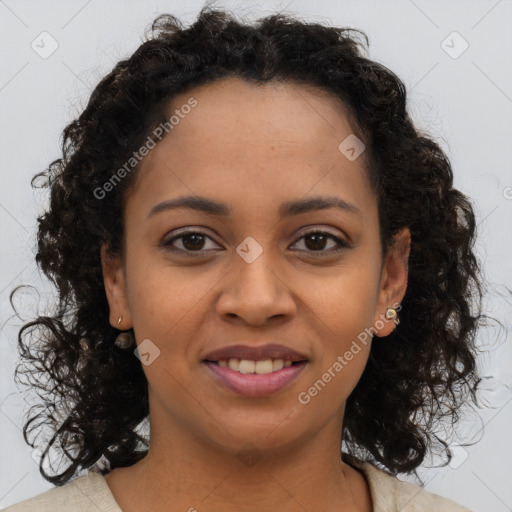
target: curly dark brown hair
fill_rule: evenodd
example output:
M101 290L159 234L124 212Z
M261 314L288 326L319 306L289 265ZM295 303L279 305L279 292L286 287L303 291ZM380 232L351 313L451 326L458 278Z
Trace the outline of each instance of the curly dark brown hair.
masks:
M206 6L188 29L172 14L161 15L152 23L150 35L130 57L117 63L95 88L85 109L63 132L62 155L31 181L43 180L50 193L50 205L39 218L37 264L58 290L58 300L51 315L38 317L22 326L18 338L21 360L14 375L28 374L42 402L30 408L23 430L25 441L35 447L29 437L43 425L51 429L44 456L52 447L62 451L68 466L58 474L48 474L40 463L42 477L61 486L81 470L90 469L102 471L132 465L147 454L148 438L138 430L149 415L147 382L139 358L113 344L119 331L110 325L99 250L104 242L113 256L124 251L123 215L126 196L137 175L138 165L103 198L94 193L132 156L154 128L167 119L167 104L176 94L230 75L260 84L272 80L317 86L340 99L350 115L353 130L365 144L368 173L377 198L382 248L388 248L399 229L407 226L411 233L408 287L402 303L400 326L383 343L373 344L365 370L347 401L342 435L348 460L356 456L394 473L414 471L436 445L450 455L448 444L432 432L442 419L457 423L463 402L474 397L478 385L476 335L481 317L482 291L479 262L473 253L476 229L473 208L467 197L453 187L451 163L436 142L415 128L406 110L406 90L400 79L386 67L363 56L366 47L357 36L368 37L360 30L307 23L289 15L274 14L250 24L236 19L233 14ZM96 465L100 459L109 461L107 468Z

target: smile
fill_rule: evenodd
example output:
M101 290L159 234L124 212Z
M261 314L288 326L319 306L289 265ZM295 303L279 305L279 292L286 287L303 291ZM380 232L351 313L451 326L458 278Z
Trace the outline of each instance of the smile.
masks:
M232 358L228 360L210 361L203 361L215 381L224 387L239 394L247 396L265 396L276 392L286 387L300 375L309 361L284 361L280 359L256 361Z

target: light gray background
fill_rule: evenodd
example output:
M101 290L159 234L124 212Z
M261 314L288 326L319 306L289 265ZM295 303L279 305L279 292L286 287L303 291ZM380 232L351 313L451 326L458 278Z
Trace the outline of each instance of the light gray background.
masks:
M178 15L187 24L194 19L204 2L152 1L40 1L0 0L0 143L2 148L0 194L0 509L53 487L40 476L33 451L24 443L21 432L24 401L13 382L17 334L21 321L13 317L7 296L17 284L33 284L39 291L41 312L50 288L39 276L34 262L36 217L46 202L44 192L33 192L28 181L60 154L60 134L65 125L80 113L92 89L114 64L137 49L146 28L158 13L167 12ZM483 262L488 284L486 311L510 329L512 276L512 161L510 149L512 140L512 4L511 0L449 1L404 0L384 1L330 1L295 0L282 2L218 2L250 20L277 11L296 13L312 21L362 29L370 39L369 57L385 64L403 80L409 92L409 111L420 129L431 133L452 160L456 186L473 199L478 219L478 253ZM465 448L455 448L456 459L443 469L421 469L427 490L449 497L476 512L503 512L512 510L512 434L512 352L509 334L492 326L480 332L480 345L488 351L479 361L483 375L489 375L483 396L494 407L479 411L480 421L468 416L460 431L480 442ZM56 52L44 59L30 47L45 30L59 43ZM37 296L33 291L22 294L17 303L23 308L25 321L37 311ZM470 47L457 58L451 57L462 48L465 40Z

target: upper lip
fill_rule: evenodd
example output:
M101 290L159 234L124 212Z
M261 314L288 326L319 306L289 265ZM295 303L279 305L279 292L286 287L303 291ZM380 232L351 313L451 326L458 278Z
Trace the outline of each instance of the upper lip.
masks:
M210 352L202 359L212 361L227 360L234 358L256 361L270 359L281 359L294 362L308 360L307 356L304 355L291 348L278 344L268 344L260 346L251 346L238 344L240 345L225 346Z

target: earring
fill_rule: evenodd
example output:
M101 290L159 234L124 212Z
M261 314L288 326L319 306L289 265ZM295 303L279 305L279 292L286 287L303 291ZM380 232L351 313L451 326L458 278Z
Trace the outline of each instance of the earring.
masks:
M395 321L394 322L396 326L397 325L401 322L400 321L398 317L396 309L392 308L387 308L385 315L386 319Z
M116 338L114 344L118 347L122 349L127 349L134 345L135 341L134 336L131 330L119 333ZM122 314L118 320L118 327L122 320Z
M123 332L117 335L116 339L114 343L116 346L122 349L127 349L134 345L134 337L130 330L126 332Z

